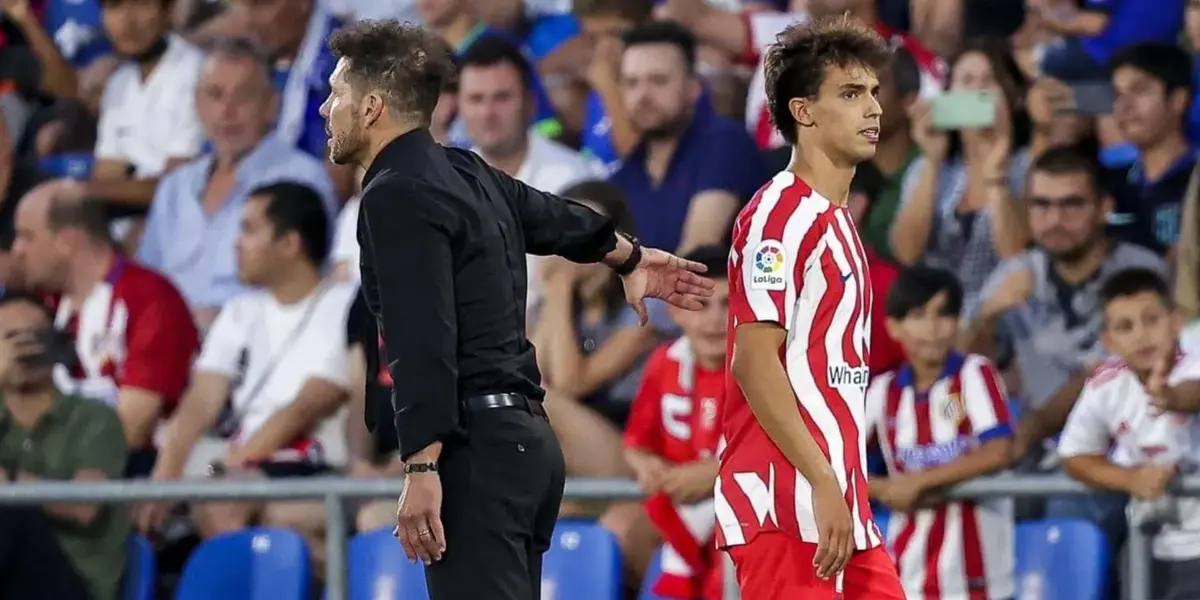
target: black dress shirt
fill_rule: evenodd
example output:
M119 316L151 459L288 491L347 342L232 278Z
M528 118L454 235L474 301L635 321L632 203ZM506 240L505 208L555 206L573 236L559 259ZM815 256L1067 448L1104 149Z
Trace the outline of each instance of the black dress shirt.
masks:
M533 348L525 336L525 313L527 286L526 254L558 255L578 263L597 262L617 246L612 221L583 206L527 186L490 167L472 152L439 146L424 128L399 137L382 150L364 174L358 229L363 292L372 313L379 320L394 386L392 400L402 459L435 442L463 434L460 401L474 395L511 392L539 401L543 396Z

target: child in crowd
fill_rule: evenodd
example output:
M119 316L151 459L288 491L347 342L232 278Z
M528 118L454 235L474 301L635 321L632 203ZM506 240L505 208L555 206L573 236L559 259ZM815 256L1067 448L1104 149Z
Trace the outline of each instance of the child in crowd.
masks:
M1014 530L1011 498L980 501L943 501L938 491L952 485L1003 470L1010 461L1012 430L1002 380L995 368L982 356L954 352L963 301L963 288L953 273L940 269L915 268L902 271L886 298L887 329L904 350L905 362L897 369L874 378L867 389L866 434L881 448L888 476L870 480L869 495L893 511L887 533L888 547L896 560L904 590L910 600L1000 600L1014 597Z
M1182 318L1174 308L1167 283L1154 270L1130 269L1113 274L1103 285L1099 294L1103 311L1102 342L1112 356L1094 371L1070 414L1058 446L1066 474L1091 486L1126 493L1135 498L1131 513L1136 521L1145 516L1163 527L1153 541L1154 572L1152 597L1170 600L1200 599L1200 500L1192 498L1168 499L1167 487L1177 473L1192 472L1200 461L1196 453L1200 427L1192 415L1200 410L1200 356L1180 351L1179 340Z
M726 277L728 249L709 245L694 251L684 258L707 266L707 276L717 282L712 297L704 299L705 308L694 312L673 309L672 315L684 336L657 349L648 361L640 389L636 394L625 434L626 458L637 476L638 483L649 495L644 508L665 543L661 557L662 574L653 586L656 594L665 598L720 600L720 565L713 541L713 490L718 468L716 456L720 431L719 412L725 388L724 373L728 311L728 283Z

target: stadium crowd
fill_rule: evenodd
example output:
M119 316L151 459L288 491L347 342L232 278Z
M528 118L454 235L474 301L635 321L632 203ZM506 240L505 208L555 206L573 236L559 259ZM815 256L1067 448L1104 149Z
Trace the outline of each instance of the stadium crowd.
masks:
M360 173L328 163L322 108L335 62L325 41L349 19L394 17L423 23L450 45L460 69L456 83L444 90L431 126L440 143L472 148L492 166L525 183L590 205L645 242L706 264L719 287L702 311L684 314L652 303L647 326L625 302L618 277L602 267L530 256L527 334L535 345L570 477L629 477L648 492L646 502L566 502L562 515L594 517L617 536L633 590L660 555L658 594L671 599L719 598L720 576L711 548L729 298L726 274L732 218L789 159L789 148L773 126L763 82L764 53L787 25L848 12L891 42L896 56L879 76L882 117L876 156L856 173L847 206L868 252L874 298L869 362L830 378L870 373L866 417L876 454L870 498L892 516L887 535L909 598L999 600L1017 596L1013 575L1013 520L1050 516L1084 518L1102 526L1115 557L1123 546L1127 502L1159 500L1175 475L1200 464L1198 401L1183 383L1200 377L1200 103L1195 103L1200 0L0 0L0 393L0 462L9 481L301 477L333 472L368 478L402 477L390 430L389 376L375 324L358 292L357 189ZM139 529L155 541L164 591L198 540L262 523L303 532L318 563L323 560L324 512L319 503L210 503L118 507L64 504L0 509L0 599L116 600L128 536ZM1180 500L1178 517L1154 541L1157 595L1200 599L1200 501ZM1029 501L946 502L938 492L959 482L1005 471L1066 474L1097 488L1096 495ZM363 503L350 517L360 531L392 526L395 502ZM769 273L772 257L763 255L753 269Z

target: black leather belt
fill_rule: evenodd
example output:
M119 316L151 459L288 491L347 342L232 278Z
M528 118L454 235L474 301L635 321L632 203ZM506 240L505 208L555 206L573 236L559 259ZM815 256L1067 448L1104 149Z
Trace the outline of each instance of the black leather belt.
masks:
M466 410L475 411L502 408L522 408L535 415L546 417L543 402L529 399L522 395L513 393L498 393L474 396L466 398L465 403Z

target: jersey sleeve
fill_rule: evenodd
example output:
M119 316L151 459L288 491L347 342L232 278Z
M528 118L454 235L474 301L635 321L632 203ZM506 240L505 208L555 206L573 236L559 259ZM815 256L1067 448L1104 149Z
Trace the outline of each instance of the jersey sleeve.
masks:
M1093 380L1087 383L1071 412L1058 442L1057 452L1063 459L1078 456L1103 456L1108 453L1112 440L1109 433L1107 408L1104 401L1106 395L1102 387Z
M663 390L661 385L662 373L667 364L666 345L651 356L647 363L640 386L633 400L630 414L624 434L624 443L626 447L645 451L658 455L663 454L663 446L661 400Z
M971 354L964 363L961 372L962 389L961 393L967 420L972 431L981 442L1013 436L1012 424L1007 405L1007 395L999 372L985 357Z
M815 253L812 248L825 224L822 216L826 213L819 202L801 202L803 194L795 188L804 184L791 182L781 174L759 193L753 213L735 233L732 257L740 282L730 299L730 307L736 324L759 322L774 322L787 329L791 326L794 309L802 287L804 276Z
M119 385L143 389L160 395L164 401L171 402L179 398L187 385L191 369L191 364L198 346L198 333L184 300L168 282L158 282L155 296L130 319L125 366Z

